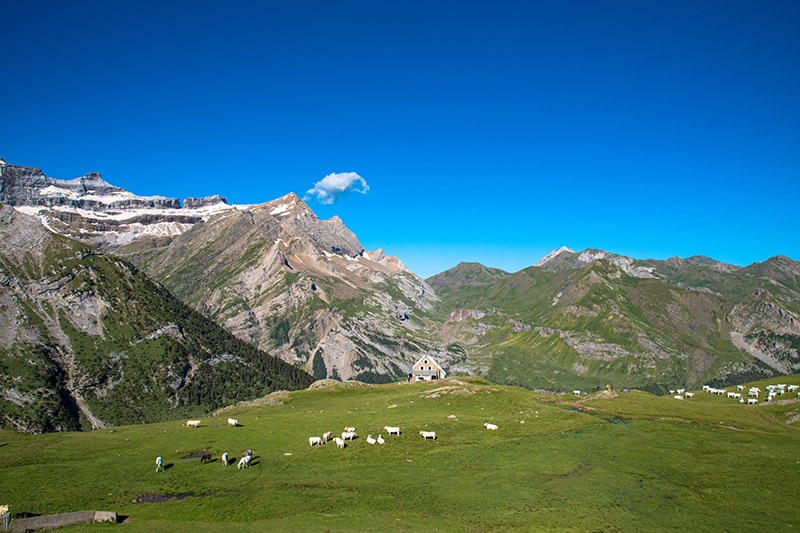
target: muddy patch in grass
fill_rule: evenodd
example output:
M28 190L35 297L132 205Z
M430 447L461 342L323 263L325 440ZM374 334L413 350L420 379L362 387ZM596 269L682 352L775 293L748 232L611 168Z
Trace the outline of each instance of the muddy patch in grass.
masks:
M196 493L182 493L175 495L165 495L154 492L149 492L138 495L134 502L135 503L161 503L174 498L181 500L191 497L196 497Z

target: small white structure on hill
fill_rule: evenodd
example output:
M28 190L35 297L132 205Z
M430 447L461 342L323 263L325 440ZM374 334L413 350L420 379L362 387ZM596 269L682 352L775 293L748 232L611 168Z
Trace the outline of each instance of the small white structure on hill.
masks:
M442 379L446 377L446 372L433 358L428 355L424 355L413 365L409 374L409 381L416 381Z

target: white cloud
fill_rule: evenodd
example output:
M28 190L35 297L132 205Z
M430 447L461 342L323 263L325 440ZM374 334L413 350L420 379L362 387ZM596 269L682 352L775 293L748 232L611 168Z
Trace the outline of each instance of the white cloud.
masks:
M321 180L315 183L314 187L306 192L306 198L315 197L320 204L332 204L336 202L341 195L351 192L356 192L364 194L370 189L364 178L354 172L346 172L344 173L333 173L326 176Z

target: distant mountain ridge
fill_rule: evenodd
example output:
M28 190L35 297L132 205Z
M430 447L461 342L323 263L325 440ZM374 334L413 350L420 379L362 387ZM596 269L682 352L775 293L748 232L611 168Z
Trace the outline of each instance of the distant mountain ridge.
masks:
M600 389L609 384L643 388L661 393L678 386L722 385L800 370L800 264L781 255L743 268L702 256L661 260L635 259L592 248L577 252L565 247L552 251L535 265L514 273L466 262L424 281L383 250L367 251L339 217L322 220L294 193L254 206L229 206L219 197L184 201L183 207L140 207L145 200L91 178L68 185L38 177L39 169L10 172L4 164L1 191L18 188L10 197L18 210L35 214L54 231L74 237L128 260L184 302L249 343L320 378L382 382L404 379L411 364L423 354L431 355L452 374L475 374L497 382L545 390ZM22 174L40 193L20 193ZM132 200L109 207L112 197ZM40 201L48 194L70 199ZM6 176L14 176L11 187L5 184Z
M515 273L487 272L474 264L463 264L427 280L441 298L443 310L449 313L444 329L450 342L472 347L469 357L475 362L484 360L482 375L499 382L519 384L532 388L563 390L568 382L586 388L601 387L603 382L631 384L663 393L672 383L694 386L707 382L730 384L755 377L800 372L800 263L780 256L742 268L703 258L657 260L635 260L595 249L577 253L562 247L535 266Z

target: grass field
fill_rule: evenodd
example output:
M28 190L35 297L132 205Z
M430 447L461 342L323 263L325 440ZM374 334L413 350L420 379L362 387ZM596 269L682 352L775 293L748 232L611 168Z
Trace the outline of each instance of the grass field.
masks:
M91 509L118 511L124 522L117 525L98 524L74 529L142 531L553 531L730 531L758 527L782 530L800 529L800 431L800 405L796 398L750 407L729 399L700 392L692 399L680 400L637 392L586 396L544 395L473 379L414 384L367 385L340 383L282 395L283 404L240 407L203 420L201 428L186 428L180 421L120 427L92 432L28 435L0 431L0 504L11 504L12 514L46 514ZM307 438L353 425L360 436L341 451L331 442L319 447L309 447ZM226 451L236 460L247 448L255 451L252 468L223 467L219 457ZM389 436L380 429L385 425L401 426L401 436ZM384 446L368 444L365 437L383 432ZM210 451L215 461L201 465L195 454ZM155 474L155 457L161 455L168 469ZM419 430L436 431L437 441L421 439ZM242 425L233 429L225 424L230 415ZM486 431L483 422L497 423L498 431ZM780 380L800 384L800 375Z

